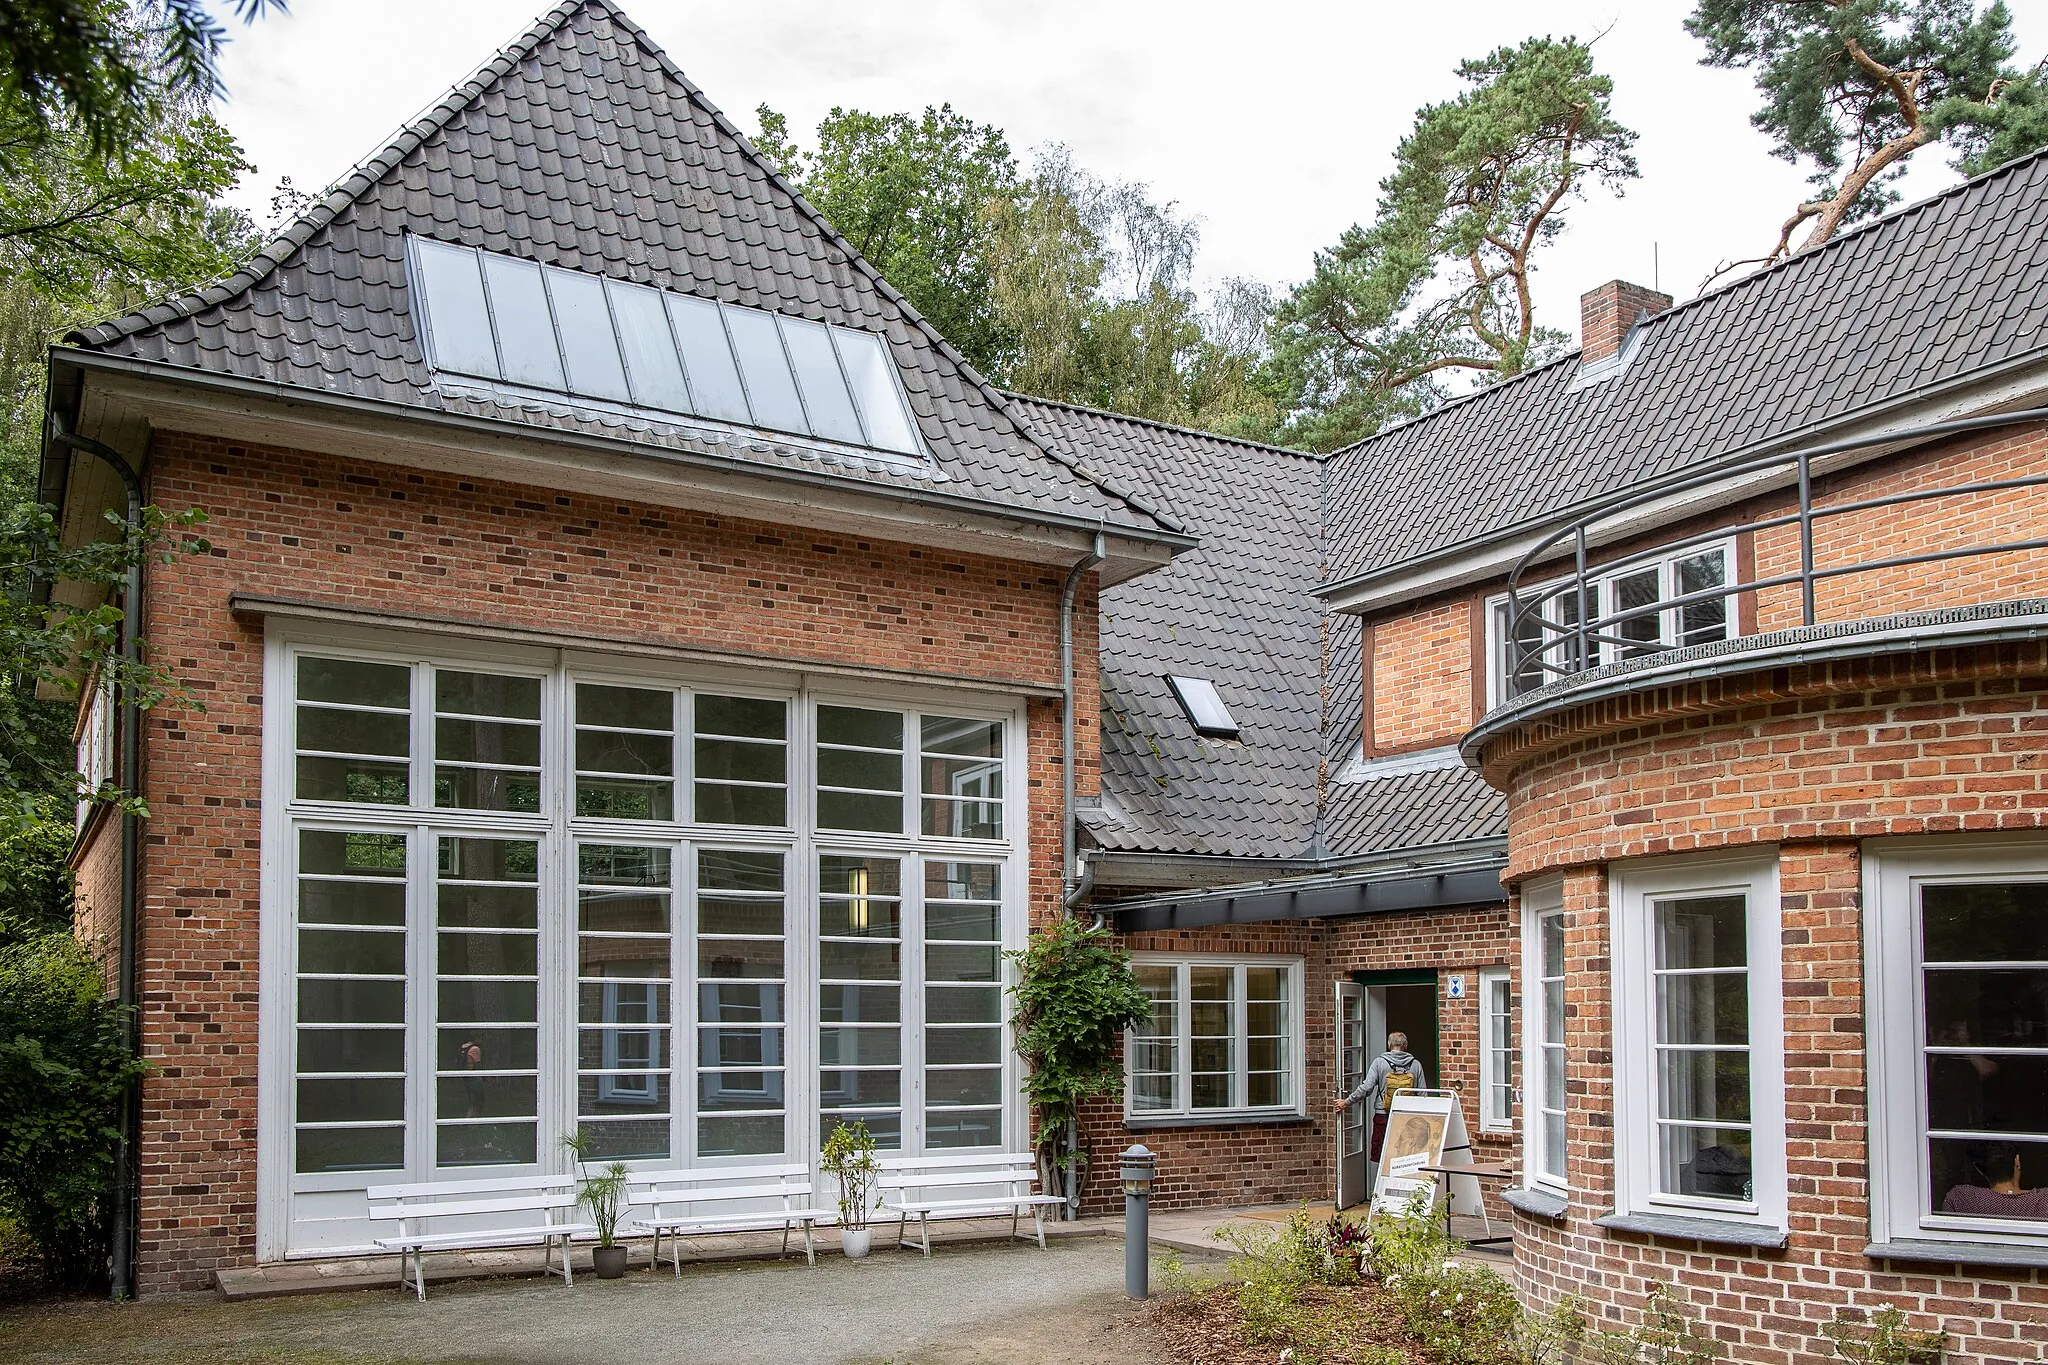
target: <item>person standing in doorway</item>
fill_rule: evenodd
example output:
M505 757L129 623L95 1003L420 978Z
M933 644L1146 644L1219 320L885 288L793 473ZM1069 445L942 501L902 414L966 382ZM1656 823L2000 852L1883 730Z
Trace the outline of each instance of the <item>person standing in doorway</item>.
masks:
M1396 1094L1413 1089L1426 1088L1425 1074L1418 1059L1408 1051L1408 1039L1404 1032L1394 1031L1387 1036L1387 1049L1373 1061L1364 1079L1348 1094L1335 1102L1334 1109L1340 1114L1354 1103L1367 1103L1373 1115L1368 1160L1378 1164L1385 1137L1391 1105Z

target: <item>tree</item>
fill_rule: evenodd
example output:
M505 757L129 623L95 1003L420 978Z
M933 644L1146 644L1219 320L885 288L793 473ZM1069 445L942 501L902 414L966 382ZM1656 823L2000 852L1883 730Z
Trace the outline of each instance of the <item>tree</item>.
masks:
M1753 70L1765 102L1750 121L1774 140L1773 154L1791 163L1809 162L1814 195L1794 210L1768 254L1719 266L1707 282L1740 266L1774 262L1788 256L1795 231L1811 223L1801 251L1829 241L1842 227L1880 212L1898 197L1893 185L1912 153L1939 140L1953 147L1957 169L1971 175L2048 144L2048 96L2041 67L2023 73L2010 64L2015 51L2009 11L2001 0L1978 13L1975 0L1701 0L1685 27L1707 45L1703 65Z
M1529 285L1535 254L1564 227L1563 211L1596 182L1617 193L1638 173L1631 151L1636 136L1611 116L1612 82L1595 71L1589 46L1567 39L1533 38L1459 65L1458 76L1471 87L1447 102L1425 106L1398 149L1371 227L1352 226L1277 308L1268 383L1281 394L1290 414L1282 435L1314 449L1332 449L1369 434L1391 419L1428 409L1449 392L1447 380L1459 373L1488 383L1518 374L1565 346L1566 336L1536 324Z
M227 34L203 0L10 0L0 8L0 122L52 134L64 129L82 134L97 154L117 155L137 131L150 127L161 104L195 97L205 102L221 92L217 62ZM228 0L229 7L246 24L270 10L286 11L286 0Z
M815 150L805 151L789 137L786 118L764 105L756 111L762 131L756 145L859 252L980 370L997 373L1011 343L993 313L983 227L989 204L1010 201L1017 192L1016 166L1001 130L963 117L948 104L926 108L920 117L902 113L878 115L835 107L819 125Z

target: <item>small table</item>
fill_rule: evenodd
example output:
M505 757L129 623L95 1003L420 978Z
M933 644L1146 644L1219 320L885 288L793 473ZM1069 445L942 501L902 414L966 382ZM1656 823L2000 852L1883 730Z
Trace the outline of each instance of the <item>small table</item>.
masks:
M1443 1185L1446 1231L1449 1227L1451 1196L1449 1178L1453 1176L1469 1176L1482 1181L1493 1180L1509 1186L1515 1178L1515 1172L1509 1164L1504 1163L1476 1163L1464 1165L1425 1165L1421 1169L1442 1179ZM1473 1240L1472 1245L1489 1245L1512 1242L1512 1236L1493 1236L1491 1229L1491 1221L1482 1196L1481 1215L1487 1236Z

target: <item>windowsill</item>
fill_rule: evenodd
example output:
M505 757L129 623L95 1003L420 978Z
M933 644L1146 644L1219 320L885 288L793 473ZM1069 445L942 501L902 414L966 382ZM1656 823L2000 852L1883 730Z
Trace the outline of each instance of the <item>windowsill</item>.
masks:
M1268 1126L1305 1125L1315 1122L1311 1117L1297 1112L1219 1111L1214 1114L1192 1115L1126 1116L1122 1125L1129 1131L1162 1129L1263 1125Z
M1870 1259L1937 1264L2034 1268L2048 1268L2048 1244L2011 1244L1979 1241L1965 1242L1913 1239L1895 1239L1865 1246L1863 1254Z
M1595 1218L1594 1225L1610 1230L1707 1243L1765 1249L1783 1249L1789 1238L1785 1231L1759 1224L1747 1224L1718 1219L1684 1217L1660 1214L1617 1213Z
M1568 1212L1569 1202L1565 1196L1541 1190L1524 1188L1510 1188L1502 1192L1502 1199L1511 1207L1525 1214L1551 1220L1562 1221Z

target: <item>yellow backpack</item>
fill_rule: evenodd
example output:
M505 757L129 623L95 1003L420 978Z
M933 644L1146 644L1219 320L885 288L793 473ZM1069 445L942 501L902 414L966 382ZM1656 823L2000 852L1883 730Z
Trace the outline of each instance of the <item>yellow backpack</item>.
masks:
M1389 1070L1384 1080L1380 1100L1381 1111L1389 1111L1396 1094L1412 1089L1416 1084L1416 1077L1412 1068L1407 1071Z

